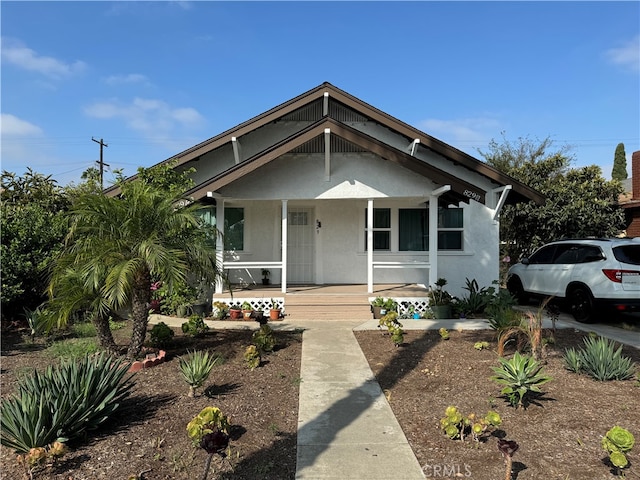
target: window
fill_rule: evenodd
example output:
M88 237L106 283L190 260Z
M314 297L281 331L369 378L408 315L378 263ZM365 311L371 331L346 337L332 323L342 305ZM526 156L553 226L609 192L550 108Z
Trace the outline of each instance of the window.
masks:
M225 219L224 234L224 250L244 251L244 209L236 207L226 207L224 210ZM216 210L215 206L209 206L199 210L199 214L206 227L217 227L216 216ZM211 242L215 247L215 234L211 233Z
M391 212L389 208L374 208L373 217L373 251L390 251L391 247L390 243L391 235ZM368 229L368 216L367 209L365 209L365 229ZM368 247L367 242L367 235L365 230L365 251Z
M399 251L429 251L429 216L428 209L399 209ZM438 215L438 250L463 250L463 210L459 208L439 208Z
M244 249L244 208L234 207L225 207L224 212L224 250L243 251Z
M463 209L459 208L438 208L438 250L463 250Z
M429 228L428 209L399 209L399 251L428 251L429 247Z

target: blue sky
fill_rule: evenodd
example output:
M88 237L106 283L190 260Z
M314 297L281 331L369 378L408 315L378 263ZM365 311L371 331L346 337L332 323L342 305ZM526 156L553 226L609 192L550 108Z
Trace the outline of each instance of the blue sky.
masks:
M121 168L129 176L140 166L151 166L327 81L387 113L478 158L491 139L528 137L533 140L551 137L556 147L569 146L577 166L597 164L609 179L616 145L624 142L630 175L630 153L640 149L640 2L57 2L2 2L1 149L2 169L22 175L28 168L51 175L63 185L75 180L99 158L99 146L91 139L105 139L104 159L111 170ZM114 177L108 170L104 178L108 184Z

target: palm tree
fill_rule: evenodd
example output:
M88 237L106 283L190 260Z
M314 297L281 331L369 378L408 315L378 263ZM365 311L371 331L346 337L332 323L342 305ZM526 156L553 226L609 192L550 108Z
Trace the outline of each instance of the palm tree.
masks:
M63 257L68 258L62 262L77 271L86 291L99 293L106 306L114 311L130 306L133 323L132 337L127 352L128 357L135 358L141 350L146 334L151 296L152 278L161 280L170 286L187 280L187 272L194 274L200 281L213 282L221 275L215 260L215 250L197 214L198 206L176 194L158 189L151 184L139 180L121 184L122 196L110 198L100 194L80 195L69 211L70 228ZM57 278L54 272L53 284Z
M64 255L57 259L48 289L49 300L46 304L47 318L47 330L56 327L60 328L68 324L71 317L79 312L83 312L89 315L95 328L99 344L102 349L115 353L117 349L109 324L109 318L115 315L101 293L100 288L95 285L86 285L83 280L80 271L72 265L74 258L70 255Z

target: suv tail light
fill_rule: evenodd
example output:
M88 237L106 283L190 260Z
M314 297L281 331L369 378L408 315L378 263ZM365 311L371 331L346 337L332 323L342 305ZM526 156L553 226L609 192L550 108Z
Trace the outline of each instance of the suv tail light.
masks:
M631 270L609 269L602 269L603 272L609 280L617 283L621 283L623 274L628 274L637 275L638 271Z

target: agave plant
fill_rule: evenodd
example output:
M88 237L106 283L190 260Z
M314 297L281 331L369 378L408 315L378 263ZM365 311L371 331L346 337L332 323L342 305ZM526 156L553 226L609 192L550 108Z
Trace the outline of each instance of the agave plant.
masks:
M531 392L540 393L539 387L553 378L542 374L542 366L534 359L528 356L520 355L519 352L515 352L514 356L509 360L499 357L500 367L491 367L495 374L491 379L504 386L501 393L506 396L510 404L518 408L524 407L524 397Z
M201 387L207 379L212 369L218 362L221 357L215 357L207 351L193 351L185 358L179 356L179 367L184 378L190 388L187 396L194 397L197 388Z
M129 364L118 359L102 354L74 361L63 361L59 366L50 366L43 372L34 371L32 375L23 378L18 384L17 393L2 403L2 414L0 418L0 440L3 445L13 449L19 453L27 453L33 448L42 448L57 441L63 443L97 428L117 411L122 401L129 393L132 386L132 375L127 376Z

